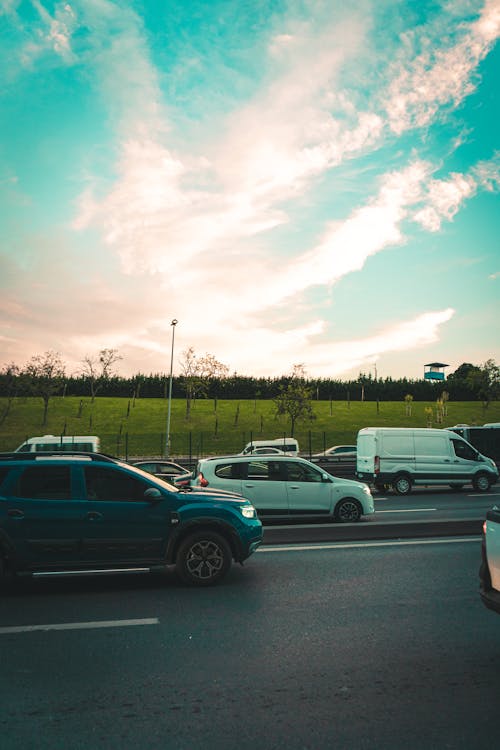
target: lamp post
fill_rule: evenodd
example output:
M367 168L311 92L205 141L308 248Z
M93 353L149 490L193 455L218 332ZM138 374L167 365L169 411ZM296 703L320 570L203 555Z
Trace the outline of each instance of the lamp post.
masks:
M165 457L169 458L170 438L170 427L171 409L172 391L173 369L174 342L175 336L175 327L178 322L176 318L171 321L172 332L171 349L170 376L169 383L168 408L167 421L166 436L165 453Z

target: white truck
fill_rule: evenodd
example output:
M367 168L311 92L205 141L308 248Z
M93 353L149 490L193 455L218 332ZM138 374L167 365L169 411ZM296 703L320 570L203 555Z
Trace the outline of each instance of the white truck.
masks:
M480 595L485 606L494 611L500 614L500 510L496 505L493 508L487 511L486 519L483 525L481 565L479 570L480 586Z
M460 436L449 430L423 428L391 428L369 427L360 430L357 439L357 464L356 477L362 481L374 484L376 489L382 489L389 485L400 495L409 494L414 485L426 486L445 485L458 489L467 484L472 484L476 491L485 492L498 480L499 474L494 461L481 453Z

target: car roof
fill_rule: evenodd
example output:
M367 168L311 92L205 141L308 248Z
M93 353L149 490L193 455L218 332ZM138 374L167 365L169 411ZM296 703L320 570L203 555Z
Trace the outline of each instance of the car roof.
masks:
M244 456L237 454L228 454L230 455L213 456L202 459L199 459L198 463L205 463L224 460L228 460L240 462L273 460L274 461L297 461L311 463L302 457L283 454L248 454Z
M52 451L34 452L16 452L0 453L0 461L27 462L35 462L51 460L62 460L69 461L76 460L99 461L113 463L117 464L121 463L119 459L106 454L78 451L67 453L69 452L50 450Z

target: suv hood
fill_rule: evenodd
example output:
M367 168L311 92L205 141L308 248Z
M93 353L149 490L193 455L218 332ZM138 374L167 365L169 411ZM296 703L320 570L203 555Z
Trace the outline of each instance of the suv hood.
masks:
M238 493L207 487L208 488L197 487L193 488L187 488L185 489L179 488L180 494L185 494L192 498L200 499L203 501L212 500L215 498L220 500L239 501L246 501L248 500Z

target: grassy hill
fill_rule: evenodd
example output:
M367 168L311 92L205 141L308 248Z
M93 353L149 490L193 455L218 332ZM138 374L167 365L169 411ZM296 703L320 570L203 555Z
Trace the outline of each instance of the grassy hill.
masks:
M0 397L0 452L13 450L28 437L47 434L60 435L99 435L103 452L125 457L162 455L164 451L167 416L167 399L133 399L98 397L92 405L89 398L55 397L50 400L47 425L42 425L43 405L41 398L20 398L15 400L6 415L7 400ZM405 402L373 402L313 401L315 420L298 424L295 434L303 451L318 452L331 445L355 442L358 429L367 426L426 427L428 422L427 408L433 411L432 426L443 427L460 423L481 425L485 422L500 422L500 402L491 403L486 410L480 402L449 402L443 423L436 422L436 403L413 402L411 415L407 415ZM197 400L192 407L190 419L186 420L186 405L183 399L173 399L170 428L172 456L189 455L197 456L222 453L239 452L250 439L281 437L290 432L288 422L282 418L276 418L274 402L266 400L218 400Z

